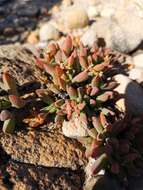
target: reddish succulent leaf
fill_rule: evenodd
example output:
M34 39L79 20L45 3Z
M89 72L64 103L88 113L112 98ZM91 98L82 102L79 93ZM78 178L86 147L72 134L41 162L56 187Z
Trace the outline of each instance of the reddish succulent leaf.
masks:
M48 91L45 89L36 89L36 91L35 91L38 96L39 97L43 97L48 94Z
M44 59L44 63L46 64L50 64L52 57L51 58L50 53L46 53Z
M55 71L56 75L60 76L61 77L64 73L63 69L58 65L55 66Z
M75 59L73 54L70 54L72 55L68 58L67 63L68 64L68 68L71 68L73 66Z
M92 88L91 86L87 86L85 90L86 90L86 94L89 95L90 95Z
M99 87L98 89L95 85L93 88L92 86L92 89L90 93L90 96L94 96L97 95L98 91L99 93Z
M58 82L60 89L61 89L65 91L66 89L66 82L62 79L60 77L58 78Z
M85 81L88 79L88 73L85 71L82 72L75 76L72 80L73 83L77 82L78 83Z
M60 77L63 76L64 78L64 73L63 69L59 68L61 67L57 65L56 67L55 65L55 68L53 78L55 85L57 85L61 88L59 89L66 90L66 84L65 80L64 80Z
M110 96L106 93L102 94L98 96L97 96L96 100L100 101L101 102L107 102L105 101L109 100Z
M98 75L94 77L91 82L92 87L97 87L98 86L100 81L100 77Z
M62 61L62 54L61 50L58 50L58 51L55 56L55 60L57 63L61 63Z
M18 95L16 82L14 78L7 72L4 72L2 76L3 81L5 89L5 90L9 90L11 94Z
M94 175L96 175L102 168L103 170L105 166L108 159L106 154L102 154L97 160L96 158L96 162L94 162L93 166L92 164L91 173Z
M93 67L93 71L94 70L97 72L102 71L105 67L106 66L102 63L100 64L98 64Z
M66 111L68 120L70 120L70 119L72 115L72 108L70 102L71 101L66 100L65 103L66 107Z
M52 94L49 94L51 93L46 90L48 89L38 89L35 91L38 96L39 97L40 97L42 101L48 104L49 104L53 103Z
M81 103L80 103L77 105L79 109L79 110L83 110L86 105L86 104L87 103L83 102Z
M92 149L91 146L87 146L89 147L86 147L85 156L87 158L89 158L90 157L92 153Z
M98 56L96 52L92 54L92 57L94 61L97 61Z
M55 71L55 67L53 65L47 64L43 64L43 67L46 72L52 76L54 75Z
M12 118L12 114L7 110L2 110L0 114L0 120L3 121L7 120L11 118Z
M79 62L81 66L83 69L87 69L88 68L87 61L85 57L79 56Z
M91 157L92 157L96 159L97 158L104 153L105 149L102 145L102 147L99 146L95 147L92 151Z
M91 54L89 57L88 55L87 61L88 59L88 64L89 66L92 65L93 62Z
M47 48L47 53L49 53L51 57L55 55L57 51L57 48L55 44L54 43L50 43Z
M70 36L67 36L62 46L62 50L68 55L69 55L73 47L72 42L72 40Z
M112 132L113 126L114 125L108 124L106 127L106 131L108 132Z
M44 67L44 61L39 58L35 57L36 62L35 60L35 62L37 66L41 69L45 68Z
M105 87L104 85L102 89L107 90L112 90L118 86L118 83L114 81L111 81L113 82L109 82L108 85L107 83Z
M85 48L82 42L80 42L80 57L87 57L87 51L86 46Z
M13 107L20 108L24 107L25 105L25 101L18 96L14 95L9 95L9 99Z

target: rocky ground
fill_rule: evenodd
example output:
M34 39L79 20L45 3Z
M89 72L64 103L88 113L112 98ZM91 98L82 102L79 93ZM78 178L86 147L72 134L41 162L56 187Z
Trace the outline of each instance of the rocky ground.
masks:
M142 31L143 27L143 0L111 0L107 1L103 0L65 0L61 1L55 0L48 1L44 0L29 0L25 1L15 0L0 0L0 74L4 69L9 68L10 73L14 76L19 85L27 83L38 86L39 88L43 86L47 79L42 71L35 68L35 55L40 55L40 48L46 47L49 42L54 41L62 42L66 34L71 34L76 42L82 41L84 45L92 46L95 42L103 46L105 45L110 48L121 53L119 61L122 65L127 64L131 67L126 75L121 74L116 76L116 80L120 83L116 91L126 96L117 103L118 108L122 110L127 109L135 115L139 115L143 114L143 92L142 88L143 76L143 54L142 45L143 35ZM99 175L97 178L93 178L84 185L86 178L84 171L87 161L84 155L84 149L76 140L72 140L64 136L58 131L52 131L40 129L35 131L19 128L15 134L5 134L0 131L0 144L1 148L0 153L0 189L9 190L47 190L92 190L101 189L108 190L125 190L115 179L107 175ZM143 185L142 179L130 179L128 190L143 190Z

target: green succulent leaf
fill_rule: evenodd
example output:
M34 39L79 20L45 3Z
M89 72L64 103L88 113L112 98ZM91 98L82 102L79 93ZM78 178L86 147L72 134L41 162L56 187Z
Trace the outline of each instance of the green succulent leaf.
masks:
M15 128L15 119L11 118L12 119L5 120L3 126L2 130L3 130L4 133L13 133Z

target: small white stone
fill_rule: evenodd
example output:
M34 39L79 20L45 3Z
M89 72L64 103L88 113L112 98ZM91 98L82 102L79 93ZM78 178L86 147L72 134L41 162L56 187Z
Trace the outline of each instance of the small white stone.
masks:
M129 73L129 78L133 80L137 80L137 79L141 78L142 72L142 70L138 68L136 68L132 69Z
M125 98L123 102L123 107L125 104L125 108L124 109L134 115L142 115L143 113L143 90L142 88L137 82L133 81L126 76L121 74L119 74L114 77L114 78L119 84L119 86L113 91L117 91L119 94L124 95ZM121 102L120 103L121 105Z
M64 8L70 6L72 4L72 0L63 0L62 3L62 5Z
M116 10L114 8L110 7L103 7L105 8L101 11L100 15L103 17L111 17L115 14Z
M89 19L87 14L84 8L83 8L79 6L72 6L68 7L64 10L62 11L61 16L61 20L63 23L64 27L66 27L66 29L75 29L82 28L88 25Z
M48 23L50 22L46 23L42 26L41 27L39 31L39 35L40 41L44 42L43 41L53 40L57 40L58 39L60 35L58 30L50 23Z
M89 6L88 10L87 11L89 18L94 18L98 16L99 14L99 12L96 6Z
M138 17L133 17L135 16L128 12L126 13L120 13L120 17L118 14L118 17L106 17L98 19L91 27L95 32L96 33L98 38L102 38L105 40L106 46L112 49L126 53L128 53L132 51L142 42L143 38L143 32L142 34L143 26L143 19L142 19Z
M136 55L133 57L133 62L135 67L142 68L143 68L143 53Z
M101 4L101 0L73 0L74 4L76 4L81 6L82 5L83 7L87 6L85 7L89 6Z
M40 42L35 45L37 47L35 48L39 48L42 49L46 47L48 43L46 42L48 41L43 41L45 42Z
M79 117L75 117L69 121L65 121L63 122L62 131L64 135L71 138L75 138L84 137L88 135L86 128L87 128L87 125L81 121Z
M85 32L81 38L81 40L85 46L88 45L90 47L92 47L95 41L96 43L97 39L96 32L90 28L91 29L89 29Z
M125 94L126 93L126 89L128 85L128 84L132 82L128 77L122 74L117 74L119 75L115 75L114 79L118 82L119 86L118 85L116 89L115 87L115 91L116 91L121 94Z

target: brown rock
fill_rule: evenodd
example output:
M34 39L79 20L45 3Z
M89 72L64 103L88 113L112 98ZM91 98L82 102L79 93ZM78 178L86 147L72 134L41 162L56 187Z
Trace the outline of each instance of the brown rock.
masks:
M12 159L25 163L33 164L36 165L40 165L48 167L61 167L74 169L74 170L80 167L85 165L86 161L83 155L83 150L81 146L76 140L72 140L63 136L64 135L58 134L60 133L31 131L30 131L28 132L19 132L16 134L11 135L9 134L5 134L1 133L0 136L0 142L5 152L10 155Z
M9 185L8 189L19 190L29 190L33 189L38 190L62 190L77 190L82 189L84 177L82 171L72 171L68 169L60 168L53 168L37 167L27 164L10 162L8 165L6 171L10 174L9 181L11 185L12 186ZM1 185L0 188L1 190Z
M27 82L31 82L36 81L41 83L42 81L46 81L46 79L44 75L41 71L36 68L35 64L35 60L33 54L29 51L31 50L26 50L26 48L22 48L21 46L11 45L5 45L0 47L0 75L3 70L3 69L7 68L10 72L15 78L20 85L25 83Z

